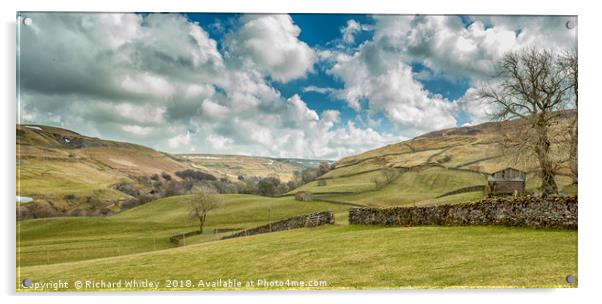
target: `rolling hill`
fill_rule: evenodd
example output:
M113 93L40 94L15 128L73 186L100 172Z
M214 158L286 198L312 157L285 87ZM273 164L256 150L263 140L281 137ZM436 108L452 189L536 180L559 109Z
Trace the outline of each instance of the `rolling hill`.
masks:
M38 125L16 125L17 167L17 195L25 197L32 197L35 204L47 204L58 210L67 211L75 209L89 209L95 204L102 204L114 211L120 211L118 202L127 200L131 196L114 188L116 184L126 182L135 185L138 189L144 186L134 177L165 173L175 176L175 172L191 168L168 155L140 145L99 139L86 136L64 129Z
M170 155L137 145L88 137L68 130L40 125L17 125L17 191L20 196L33 198L35 204L47 204L68 214L70 210L86 210L99 203L113 212L121 211L121 203L131 197L115 185L126 182L141 192L151 191L141 178L164 173L177 180L175 172L188 169L203 171L219 178L225 177L235 182L239 175L264 177L275 174L285 181L292 179L296 172L319 164L319 160L284 159L249 156L196 154ZM435 131L412 139L341 159L333 164L334 169L315 180L287 193L291 196L298 191L311 191L318 200L375 206L442 203L478 199L483 196L483 191L475 190L485 185L487 174L508 167L513 167L527 172L527 191L536 192L539 184L537 161L530 159L521 159L503 149L503 136L510 136L524 127L521 120L500 122L488 122L479 125ZM557 179L561 192L576 193L576 186L572 185L568 165L561 160L566 152L556 143L552 146L561 165ZM575 116L575 111L565 111L556 121L551 138L561 138L560 130ZM465 188L473 191L462 193Z
M112 216L100 217L59 217L19 221L17 225L18 249L18 265L25 266L83 260L157 250L175 247L168 239L172 235L198 230L198 224L187 217L188 212L184 202L187 196L175 196L157 200ZM212 212L207 219L205 235L188 238L187 245L212 240L222 235L214 235L212 231L216 228L248 228L293 216L325 210L346 214L348 206L317 202L299 202L289 197L273 198L251 195L221 195L224 206Z
M527 172L527 191L536 192L540 182L537 172L539 168L536 160L509 153L503 146L503 136L510 136L524 128L522 119L502 122L489 122L478 125L437 131L422 135L410 140L390 145L339 160L335 162L333 170L315 180L289 193L291 195L297 191L311 191L317 199L355 203L373 206L384 206L410 204L427 204L474 200L482 198L484 194L482 190L474 190L486 185L488 174L507 167L513 167ZM568 193L576 193L576 186L572 184L568 163L564 161L566 152L557 141L551 146L560 165L557 181L561 191ZM566 111L555 122L551 138L556 139L561 137L561 131L574 116L575 111ZM463 189L472 190L468 192L447 195Z
M174 196L155 200L114 215L97 217L60 217L17 221L17 285L23 277L37 281L62 280L116 280L144 278L163 282L159 289L169 290L164 280L216 280L227 278L242 280L322 280L328 283L318 289L473 287L571 287L563 281L567 274L577 275L577 231L488 226L452 227L392 227L348 225L347 212L351 206L372 206L449 204L482 199L487 173L512 165L528 172L527 187L529 191L537 191L536 162L518 163L500 148L501 133L518 129L521 121L508 121L432 132L409 140L338 160L331 171L281 197L269 197L244 194L219 194L224 206L211 212L203 234L190 237L178 248L168 237L196 230L196 223L187 219L186 196ZM42 126L17 126L19 194L55 204L63 198L95 195L96 199L121 200L125 194L114 189L114 184L122 180L136 181L136 174L174 173L179 170L190 168L233 177L243 171L257 177L273 169L283 174L294 168L293 159L270 162L270 158L205 155L168 155L140 146L91 138L66 130ZM219 239L228 232L214 233L214 229L236 229L253 227L288 217L324 210L335 211L336 224L225 240ZM563 191L575 192L565 164L557 178ZM299 202L292 197L298 191L313 191L313 201ZM559 130L574 113L568 112L556 123ZM86 200L76 202L65 200L65 204L87 204ZM196 286L176 289L199 290ZM559 159L563 151L556 147Z
M39 125L16 125L17 171L17 196L34 199L32 204L51 207L67 215L84 215L96 205L100 205L114 213L122 210L121 203L131 198L131 193L120 191L118 184L131 184L135 191L148 194L153 189L148 178L155 174L160 176L164 173L175 180L179 179L175 172L191 169L204 172L219 178L225 177L234 181L240 176L265 176L276 175L285 181L292 179L295 171L300 171L309 167L317 167L320 161L316 160L274 158L231 155L173 155L156 151L150 148L134 144L107 140L85 136L62 128Z

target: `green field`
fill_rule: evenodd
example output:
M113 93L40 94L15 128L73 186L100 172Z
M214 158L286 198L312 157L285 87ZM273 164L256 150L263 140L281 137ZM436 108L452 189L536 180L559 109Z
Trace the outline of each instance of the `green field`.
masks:
M96 201L115 201L128 196L111 188L110 185L116 183L125 179L125 177L103 171L100 167L90 162L77 162L65 160L58 160L48 161L33 159L23 160L17 169L17 189L21 196L30 196L36 199L50 201L56 206L67 208L71 205L78 206L82 208L88 207L84 202L86 197L90 197ZM74 198L69 200L64 198L69 195Z
M17 281L27 278L37 281L113 280L144 279L161 281L161 289L169 289L163 280L211 281L221 279L326 281L327 285L316 288L333 289L471 287L576 287L565 283L566 275L577 275L577 231L482 226L460 227L392 227L348 225L348 210L352 205L382 207L405 205L428 206L481 200L486 194L481 191L442 196L462 188L486 184L488 172L515 165L496 147L497 127L483 124L470 134L462 128L445 130L338 160L330 172L279 197L267 197L244 194L219 195L224 205L208 214L204 233L186 238L177 246L169 241L170 236L198 230L198 224L187 217L186 196L163 198L111 216L101 217L63 217L17 221ZM111 186L132 174L147 175L200 166L200 161L193 164L141 147L131 147L124 143L108 143L106 148L63 149L44 147L46 140L56 147L53 137L21 127L21 159L18 166L19 194L66 208L86 208L87 197L102 201L117 202L127 198ZM223 240L230 232L214 233L214 229L245 229L294 216L327 210L335 212L336 224ZM210 163L217 169L238 170L240 163L225 161L215 156L188 156L202 158L204 166ZM564 194L576 194L578 189L571 182L566 164L562 164L563 175L556 176L559 187ZM531 164L516 167L528 171L526 190L536 193L540 182ZM239 162L259 170L267 166L264 158L254 158L253 162L233 156ZM294 199L296 191L313 192L314 201L301 202ZM386 173L392 170L398 173L386 183ZM223 171L236 179L239 173ZM269 170L289 170L283 165ZM92 144L101 140L87 138ZM65 199L76 196L74 203ZM192 285L183 289L197 290Z
M326 281L325 289L473 287L572 287L563 281L567 274L577 275L577 231L548 231L519 228L497 227L434 227L390 228L375 226L328 225L317 228L308 228L226 240L152 252L100 259L43 266L21 267L18 278L29 278L35 281L63 280L72 282L76 280L110 280L145 279L161 282L161 289L166 289L165 280L190 280L196 285L199 280L237 279L242 281L263 279L280 280ZM198 289L192 286L184 289Z
M437 167L432 167L417 171L400 171L399 175L389 184L377 190L372 180L376 178L383 179L382 171L375 171L349 177L329 179L326 186L319 186L315 181L303 186L298 190L306 190L314 192L318 198L370 206L386 206L405 205L434 199L438 196L457 189L469 186L486 184L486 178L481 174L473 172L454 170ZM466 201L482 199L485 194L478 195L474 193ZM445 198L441 202L446 203Z
M197 223L187 218L187 211L183 201L185 195L157 200L114 216L104 217L65 217L19 221L17 225L18 243L17 264L23 266L57 263L128 254L175 247L167 240L170 236L184 232L190 232L198 229ZM334 212L345 212L348 206L317 202L299 202L290 197L272 198L249 195L222 195L223 207L215 210L207 218L206 235L193 237L188 243L193 243L203 239L209 240L213 239L213 228L245 228L257 226L272 221L317 211L330 210Z
M60 218L20 221L19 226L18 279L29 278L35 281L61 280L72 282L83 279L100 281L145 279L162 282L161 289L174 289L166 287L164 279L192 281L196 284L200 280L236 279L242 281L264 279L274 281L325 281L327 285L316 288L416 288L461 287L570 287L563 281L567 274L577 274L577 232L486 226L464 227L415 227L409 228L347 225L347 206L320 202L299 202L290 197L270 198L247 195L223 195L224 206L209 216L205 234L189 238L185 246L177 248L167 240L171 235L196 229L196 223L187 220L183 196L158 200L111 217L101 218ZM211 228L243 228L256 226L274 220L321 210L333 210L336 214L336 224L218 241L226 233L214 235ZM447 203L472 198L474 192L450 196ZM428 183L429 178L414 178L416 185ZM183 289L198 289L190 286Z
M290 192L294 193L298 191L310 191L314 193L329 193L336 192L340 193L355 192L362 192L374 190L375 186L373 179L382 177L382 173L379 171L373 171L371 172L363 173L356 175L344 177L340 177L323 180L326 185L320 186L318 180L312 181Z

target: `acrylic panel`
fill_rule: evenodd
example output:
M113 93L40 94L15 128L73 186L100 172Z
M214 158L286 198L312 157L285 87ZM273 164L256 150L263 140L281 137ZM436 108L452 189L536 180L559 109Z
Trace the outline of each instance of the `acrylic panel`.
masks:
M16 143L17 291L80 292L132 291L295 290L446 288L577 288L578 91L577 87L577 16L297 14L21 12L17 14L17 110Z

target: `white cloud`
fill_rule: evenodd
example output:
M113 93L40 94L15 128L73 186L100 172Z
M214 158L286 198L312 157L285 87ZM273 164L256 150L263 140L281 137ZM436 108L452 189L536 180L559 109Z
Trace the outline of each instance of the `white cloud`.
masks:
M466 92L464 96L459 99L458 102L459 106L470 116L471 120L471 124L476 124L484 122L491 120L491 115L494 110L494 105L486 102L480 98L479 98L477 89L473 88L469 88Z
M207 153L230 153L335 159L399 140L390 134L382 134L371 129L361 129L352 124L340 124L340 112L326 109L320 114L311 108L297 94L285 99L268 81L267 77L283 82L302 77L311 71L318 56L308 45L298 39L300 30L287 15L241 16L236 29L226 35L222 57L215 41L198 25L177 14L152 14L144 17L133 14L115 16L111 14L42 14L34 16L39 31L22 32L26 51L23 59L26 64L22 101L23 119L36 118L35 122L56 124L90 135L136 142L171 152L201 151ZM59 71L56 63L37 60L47 57L56 58L61 65ZM83 22L85 30L74 26ZM31 50L45 50L43 54Z
M554 48L570 48L576 46L576 30L566 30L564 25L568 19L564 17L531 17L527 18L513 17L473 17L473 22L467 28L458 16L402 16L380 15L374 17L374 37L355 50L325 50L318 53L321 61L332 66L328 72L345 82L344 89L336 95L343 99L355 110L383 111L405 136L414 136L422 132L455 126L457 113L461 108L472 117L473 122L486 120L488 108L475 99L474 92L470 91L459 101L450 101L425 89L420 81L441 77L445 77L453 82L468 78L471 84L490 75L495 61L507 52L527 47ZM343 40L351 42L360 25L351 20L342 32ZM413 63L420 63L428 68L419 72L411 71Z
M191 138L190 132L187 131L185 134L180 134L173 137L168 140L169 147L173 149L177 149L182 147L183 146L189 145Z
M139 94L147 94L158 97L162 99L166 99L172 96L175 92L175 87L162 77L154 75L144 74L140 74L134 76L126 75L121 84L124 89L131 92Z
M359 32L361 31L361 26L358 21L352 20L348 20L347 23L346 27L342 28L341 32L343 36L343 41L348 44L352 44L356 41L354 35Z
M123 117L139 123L147 123L159 124L164 123L164 119L163 115L166 111L164 107L155 107L151 105L135 105L127 103L123 103L115 106L117 113Z
M386 41L386 46L406 55L406 60L420 60L432 70L452 79L458 77L481 78L489 74L493 67L492 63L508 51L517 50L525 47L550 48L570 48L576 46L576 30L567 30L564 25L566 21L574 18L560 17L527 17L505 16L486 17L480 16L472 17L472 22L467 28L458 16L383 16L376 16L376 26L375 40L381 40Z
M296 118L303 121L318 121L319 119L318 115L315 111L308 108L305 102L301 100L299 96L295 94L295 95L288 99L288 102L292 104L294 113Z
M186 98L192 98L200 96L210 96L214 94L215 90L213 86L208 84L190 84L185 90L185 94L184 94Z
M224 117L230 113L230 112L229 108L214 102L208 99L205 99L202 104L202 108L203 112L204 112L210 116L218 118Z
M320 87L312 85L311 85L303 88L303 92L315 92L323 94L328 94L337 92L337 90L333 88L325 87Z
M210 38L207 32L197 24L189 21L183 16L178 14L152 14L144 18L144 27L145 35L138 37L136 48L132 50L134 57L133 64L158 72L168 72L166 69L172 68L167 74L176 80L177 77L209 81L217 81L216 77L223 67L223 58L218 50L216 41ZM183 69L173 70L178 64ZM153 56L149 58L143 57L137 58L141 55ZM162 59L157 61L149 61L158 58ZM148 53L144 52L144 47Z
M234 112L239 113L250 110L257 107L263 103L273 103L279 101L281 97L279 92L266 82L261 73L255 70L233 70L228 75L228 83L225 85L227 97L231 105L231 110Z
M403 136L414 136L421 132L456 126L455 116L457 111L456 105L438 95L434 95L423 88L422 84L414 79L411 68L397 53L389 53L382 46L380 41L370 41L362 46L353 56L341 57L329 72L342 80L345 84L344 88L339 95L345 99L351 107L358 111L362 109L361 101L365 100L367 109L384 112L391 121L399 126Z
M299 38L300 30L288 15L246 15L232 23L235 27L218 43L199 25L178 14L83 14L33 13L34 26L23 28L21 34L21 119L26 123L46 123L65 127L89 135L139 143L169 152L225 153L334 159L393 143L426 131L456 125L455 115L461 108L473 118L472 123L486 118L483 108L468 94L454 102L427 91L420 81L431 77L486 74L492 59L505 50L549 39L552 45L570 44L570 36L557 36L557 23L524 20L521 34L516 36L512 20L497 18L475 22L468 29L452 17L376 16L373 29L360 24L360 31L373 30L373 37L357 47L343 46L315 51ZM355 124L341 118L341 112L333 109L317 111L294 93L283 96L269 81L287 82L310 74L317 60L344 83L342 90L314 85L305 86L303 92L318 92L344 99L351 107L371 114ZM394 123L398 132L394 135L377 130L382 114ZM357 40L357 24L351 22L336 42ZM412 70L411 63L418 61L430 68L419 73ZM499 25L491 28L483 27L488 22Z
M355 44L355 36L359 33L363 31L369 31L374 30L372 26L366 24L362 24L356 21L357 20L349 19L345 27L341 28L342 39L345 44Z
M133 134L142 136L150 134L153 129L152 127L143 127L136 125L126 125L121 128L125 131Z
M292 17L285 15L244 15L240 21L242 26L229 35L225 43L226 47L233 55L241 57L244 64L250 64L269 75L275 80L282 82L287 82L293 79L301 77L313 70L313 66L317 58L316 52L304 42L298 39L301 29L293 23Z
M93 35L97 35L94 40L99 42L108 44L110 48L115 49L132 40L141 35L141 16L133 14L126 14L117 13L113 14L99 14L95 17L92 13L88 16L83 16L81 24L82 27Z
M207 136L207 139L211 145L213 145L214 148L218 150L222 150L222 151L234 142L231 139L221 136L214 134L209 134L209 136Z

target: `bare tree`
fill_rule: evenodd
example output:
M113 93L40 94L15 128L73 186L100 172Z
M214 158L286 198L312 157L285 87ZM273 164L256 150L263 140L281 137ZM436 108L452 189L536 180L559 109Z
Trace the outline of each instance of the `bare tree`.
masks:
M578 184L578 111L576 111L574 118L570 124L568 129L569 139L569 159L571 175L573 184ZM569 80L573 86L574 104L576 109L578 109L578 57L576 51L566 51L561 57L560 62L561 66L569 73Z
M194 220L198 220L199 222L200 233L202 233L204 225L206 221L206 217L209 212L220 207L221 207L222 203L216 195L210 194L205 191L203 191L192 196L186 200L187 208L188 206L189 217Z
M571 80L571 73L562 63L562 58L552 51L532 49L527 49L522 51L506 53L496 65L496 72L493 83L479 90L479 96L485 100L495 105L495 112L492 117L499 120L508 120L521 117L524 125L511 136L506 136L504 144L508 147L513 147L516 153L526 153L535 158L539 164L539 174L541 178L541 193L543 197L558 193L558 189L555 179L559 165L552 154L551 132L555 120L563 114L561 110L569 108L574 102L572 92L574 84Z

